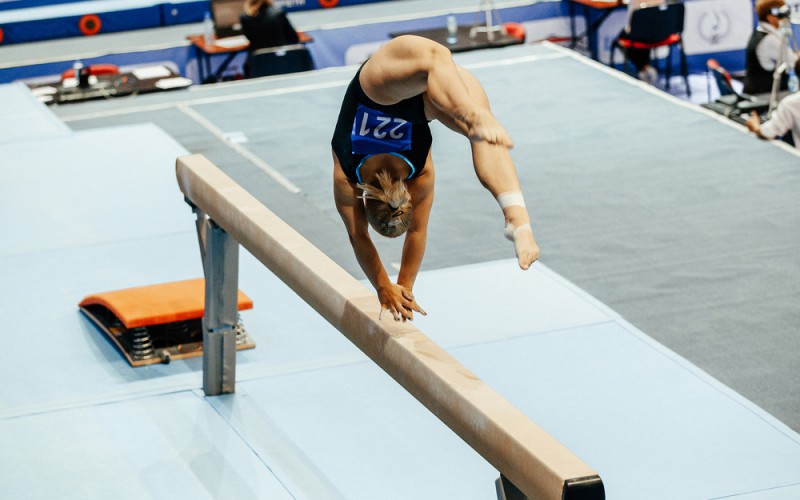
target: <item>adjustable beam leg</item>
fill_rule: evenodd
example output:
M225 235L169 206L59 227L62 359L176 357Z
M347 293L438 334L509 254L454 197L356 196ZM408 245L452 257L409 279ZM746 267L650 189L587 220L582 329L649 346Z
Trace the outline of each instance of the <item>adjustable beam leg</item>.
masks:
M588 476L569 479L565 481L564 488L561 496L562 500L605 500L605 492L603 483L599 476ZM498 500L530 500L524 493L507 478L502 473L495 483L496 491Z
M203 212L193 206L198 218L197 228L205 277L205 307L203 321L203 387L205 395L210 396L235 392L236 346L236 337L235 326L238 321L238 243Z
M498 500L528 500L527 496L523 493L512 483L504 476L501 474L499 478L495 482L497 496Z

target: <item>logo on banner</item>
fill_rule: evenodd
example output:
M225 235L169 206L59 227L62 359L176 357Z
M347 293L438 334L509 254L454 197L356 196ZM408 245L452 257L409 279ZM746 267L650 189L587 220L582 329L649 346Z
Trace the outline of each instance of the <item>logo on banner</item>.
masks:
M411 149L411 142L412 124L406 120L400 118L388 116L384 113L359 104L351 133L352 153L366 155L404 151Z
M339 2L339 0L318 0L321 7L326 8L332 8L336 6Z
M684 50L687 55L703 54L743 50L746 46L755 26L752 0L695 0L685 3L686 12L683 35Z
M709 11L703 12L700 17L698 24L698 30L701 37L707 42L713 45L716 45L729 34L731 23L728 12L716 9Z

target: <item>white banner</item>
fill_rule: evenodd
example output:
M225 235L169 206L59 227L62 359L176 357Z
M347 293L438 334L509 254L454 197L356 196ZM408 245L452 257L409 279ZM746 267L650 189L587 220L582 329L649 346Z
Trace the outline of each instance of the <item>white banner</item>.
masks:
M614 39L616 39L626 24L628 14L626 9L616 9L608 17L599 28L597 33L598 53L598 61L608 64L610 61L610 46ZM621 51L617 49L616 54L615 63L620 64L624 61Z
M696 0L685 3L686 9L683 34L684 48L686 55L744 50L754 29L755 23L754 9L752 0Z

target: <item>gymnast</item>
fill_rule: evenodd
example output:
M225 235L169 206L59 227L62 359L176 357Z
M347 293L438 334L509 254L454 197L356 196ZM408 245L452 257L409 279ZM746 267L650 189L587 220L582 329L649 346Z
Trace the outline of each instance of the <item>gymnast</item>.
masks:
M332 140L334 201L345 226L357 260L376 291L383 311L387 309L396 321L413 320L413 313L426 314L416 301L412 291L426 246L428 222L434 194L434 167L430 151L432 139L428 123L434 119L470 140L474 170L480 182L497 199L505 219L505 236L513 242L519 266L527 270L539 256L539 248L535 240L514 164L509 151L513 144L508 134L492 114L483 87L471 73L455 64L448 48L430 40L415 36L400 36L386 43L363 64L347 88ZM392 238L405 234L400 268L396 284L391 282L369 234L368 225L381 235Z

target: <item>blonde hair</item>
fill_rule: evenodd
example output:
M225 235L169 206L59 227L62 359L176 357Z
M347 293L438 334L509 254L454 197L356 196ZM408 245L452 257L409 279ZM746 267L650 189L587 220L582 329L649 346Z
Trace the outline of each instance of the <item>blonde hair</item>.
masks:
M405 233L411 223L413 208L405 183L401 180L393 179L385 169L376 174L380 188L367 184L360 183L356 186L364 191L362 197L368 222L374 230L385 237L394 238Z
M257 15L262 5L272 6L273 0L245 0L244 6L244 10L247 15L253 17Z

